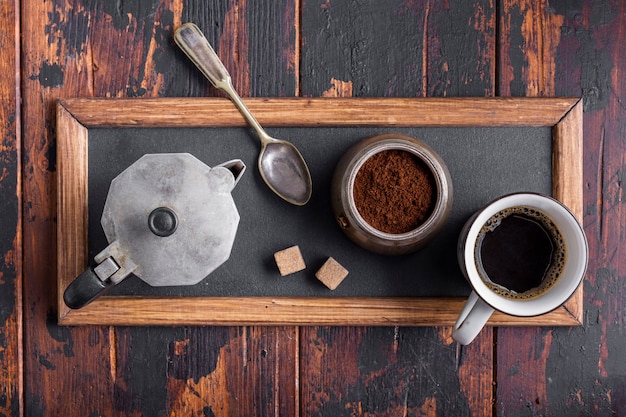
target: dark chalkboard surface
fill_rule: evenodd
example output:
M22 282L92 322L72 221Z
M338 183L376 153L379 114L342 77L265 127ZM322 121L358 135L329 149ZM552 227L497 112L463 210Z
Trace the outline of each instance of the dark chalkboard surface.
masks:
M210 166L235 158L242 159L249 167L233 193L241 218L235 243L229 260L197 285L184 287L151 287L132 275L111 291L110 295L169 296L288 296L383 296L432 297L469 295L470 288L461 275L456 259L456 240L463 224L472 213L496 197L516 191L532 191L550 194L552 189L552 128L545 127L504 127L378 128L366 127L268 128L270 135L291 140L301 151L309 165L313 180L313 197L305 207L295 207L276 197L262 181L257 168L259 142L249 129L237 127L215 128L94 128L89 130L89 259L105 247L107 242L99 222L110 181L145 153L189 152ZM393 257L373 254L353 244L336 225L329 203L330 181L336 164L344 152L354 143L377 134L394 132L406 134L426 142L442 156L451 173L454 189L454 206L448 223L439 236L428 246L415 254ZM273 258L274 252L298 244L307 264L307 270L285 277L280 277ZM336 290L330 291L315 279L314 273L330 255L349 270L349 275Z

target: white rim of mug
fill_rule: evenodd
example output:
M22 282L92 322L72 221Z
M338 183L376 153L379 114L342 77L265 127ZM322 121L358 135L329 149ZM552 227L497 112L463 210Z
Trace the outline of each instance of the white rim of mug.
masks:
M523 317L532 317L545 314L557 309L573 295L584 280L588 262L588 244L583 228L570 210L561 202L544 194L529 192L514 193L503 196L491 202L477 214L468 231L463 249L463 259L465 263L466 276L473 290L481 300L494 309L512 316ZM558 303L553 303L540 310L536 310L534 305L540 303L539 299L545 298L543 294L549 293L551 288L541 295L527 299L510 299L494 293L483 281L476 271L476 266L474 253L475 249L475 242L479 232L485 222L497 212L508 207L523 206L532 207L544 212L546 208L537 206L537 202L542 202L561 212L564 216L572 220L573 230L582 237L584 255L580 275L558 299ZM533 313L525 314L516 310L530 305L535 309ZM494 210L494 206L499 208Z

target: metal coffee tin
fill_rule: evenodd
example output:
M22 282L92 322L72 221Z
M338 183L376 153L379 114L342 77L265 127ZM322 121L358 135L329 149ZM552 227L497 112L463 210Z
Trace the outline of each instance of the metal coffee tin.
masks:
M372 252L387 255L399 255L414 252L423 247L434 238L444 225L451 211L453 199L453 188L450 174L444 161L435 151L423 142L409 136L398 134L385 134L372 137L355 144L342 156L335 170L331 185L331 204L336 221L345 234L356 244ZM411 153L421 160L430 171L434 179L436 188L436 200L430 216L418 227L405 233L393 234L378 230L366 222L359 212L354 200L354 184L358 171L367 160L374 155L385 150L401 150Z

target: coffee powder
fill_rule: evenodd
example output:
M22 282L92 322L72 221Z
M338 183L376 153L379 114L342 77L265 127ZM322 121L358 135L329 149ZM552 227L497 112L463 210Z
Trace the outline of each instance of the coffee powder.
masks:
M362 166L357 173L353 188L354 202L360 214L369 225L380 231L392 234L406 233L420 226L432 212L436 197L436 184L432 173L421 159L409 152L401 150L384 150L370 157Z

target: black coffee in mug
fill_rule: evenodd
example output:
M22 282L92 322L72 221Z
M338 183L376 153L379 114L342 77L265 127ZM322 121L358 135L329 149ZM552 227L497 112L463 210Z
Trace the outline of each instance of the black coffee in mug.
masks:
M552 220L542 212L530 207L520 206L503 210L495 214L483 225L476 241L475 254L479 274L484 282L495 292L508 298L519 299L530 298L544 293L558 278L564 267L566 255L565 243L560 232Z

